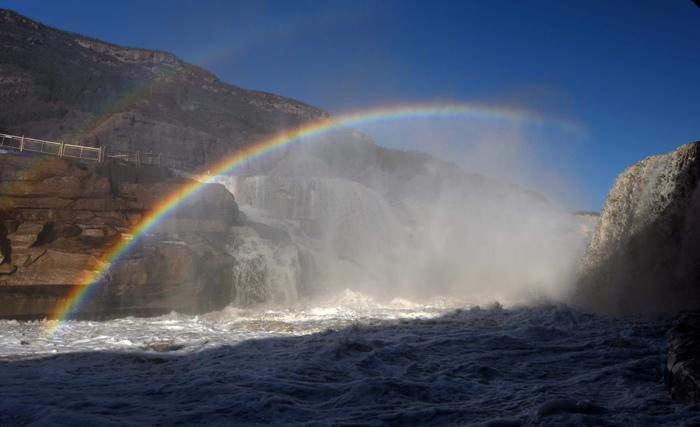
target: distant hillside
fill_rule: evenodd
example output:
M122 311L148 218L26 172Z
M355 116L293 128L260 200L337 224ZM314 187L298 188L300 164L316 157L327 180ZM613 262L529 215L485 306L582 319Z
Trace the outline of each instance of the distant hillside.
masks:
M0 9L0 132L106 147L109 151L134 150L158 152L172 159L185 170L205 169L229 153L253 143L266 136L329 115L322 110L288 98L229 85L204 69L184 62L172 54L159 51L123 47L48 27L8 10ZM484 185L482 177L465 173L453 164L437 160L428 154L384 148L376 145L369 137L351 129L340 129L320 138L333 144L302 144L270 155L247 167L247 174L287 176L322 176L349 179L391 194L433 197L445 182L469 182L469 186Z
M92 145L106 145L113 150L139 149L157 151L181 159L186 166L195 167L219 158L222 154L272 132L327 115L323 111L294 100L275 95L244 89L224 83L208 71L186 63L169 53L142 49L126 48L51 28L7 10L0 9L0 131L61 140L69 140Z

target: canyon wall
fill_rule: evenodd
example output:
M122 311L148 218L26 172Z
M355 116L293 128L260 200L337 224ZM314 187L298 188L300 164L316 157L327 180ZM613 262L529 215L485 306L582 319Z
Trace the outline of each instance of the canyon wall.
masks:
M229 153L268 135L328 115L318 109L297 101L276 95L245 89L225 83L206 70L184 62L170 53L119 46L80 35L51 28L8 10L0 9L0 132L95 146L106 146L111 153L124 150L162 153L185 169L203 167Z
M685 145L670 153L646 158L621 173L608 195L598 226L587 249L574 299L578 305L596 310L617 313L675 312L680 310L700 308L700 194L698 184L700 177L700 142Z
M0 246L2 257L0 268L0 317L33 318L46 316L94 271L102 269L105 256L120 239L133 237L127 233L166 196L187 183L185 179L174 177L165 169L144 167L136 168L120 165L86 165L57 158L0 154ZM79 317L99 317L129 314L149 314L172 310L191 312L215 309L227 305L229 298L233 259L225 249L232 228L239 224L239 212L233 196L221 185L206 186L138 242L122 259L108 267L104 280L92 292L88 302L75 313Z

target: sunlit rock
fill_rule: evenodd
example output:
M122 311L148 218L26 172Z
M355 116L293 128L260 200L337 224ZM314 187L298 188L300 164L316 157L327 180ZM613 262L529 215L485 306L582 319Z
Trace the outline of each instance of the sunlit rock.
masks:
M603 311L632 313L667 312L691 308L700 308L700 190L700 143L691 143L683 146L668 154L649 157L625 170L619 177L610 191L597 228L587 250L577 289L576 302L586 307Z
M105 317L128 314L149 314L172 310L199 312L226 306L231 288L233 261L226 249L231 227L239 223L238 208L232 195L222 185L207 185L157 226L124 257L112 265L105 265L105 258L113 246L128 235L145 213L157 207L160 199L189 183L186 179L173 177L167 171L111 165L84 165L56 158L39 158L32 156L0 155L0 174L4 177L0 186L1 215L0 244L3 259L0 265L0 316L22 318L49 316L74 289L92 281L96 271L105 271L87 303L78 308L74 314L79 317ZM55 173L62 174L59 181Z

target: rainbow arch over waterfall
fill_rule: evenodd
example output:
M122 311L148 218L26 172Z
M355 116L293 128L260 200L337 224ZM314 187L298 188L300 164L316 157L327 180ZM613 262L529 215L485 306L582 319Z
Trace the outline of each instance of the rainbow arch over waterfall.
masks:
M277 149L335 129L345 128L378 122L413 119L438 118L461 118L468 120L519 124L540 125L551 123L564 129L575 129L576 125L570 122L558 121L551 121L526 110L488 106L479 104L406 104L402 105L369 109L310 122L296 128L278 133L231 155L209 169L207 174L201 175L164 198L130 231L131 238L123 238L110 249L93 271L78 280L76 285L65 300L56 307L45 329L46 334L50 335L57 331L62 323L88 299L92 290L97 287L109 269L111 264L117 262L140 240L152 229L167 217L183 201L194 194L205 185L214 181L217 176L235 172L237 167L247 161L258 158Z

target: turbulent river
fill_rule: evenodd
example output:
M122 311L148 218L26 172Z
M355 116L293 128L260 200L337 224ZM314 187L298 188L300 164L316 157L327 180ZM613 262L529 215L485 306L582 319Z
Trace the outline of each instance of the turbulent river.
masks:
M466 304L475 301L543 300L542 296L556 297L577 261L585 240L575 217L521 191L472 179L466 191L449 191L431 199L386 197L382 191L334 178L277 178L254 176L224 180L245 213L247 225L238 227L228 250L235 261L229 309L195 316L172 313L161 317L65 322L51 336L46 334L54 325L43 322L0 321L0 425L420 425L478 425L501 426L564 425L700 425L697 408L671 402L665 383L666 319L616 319L585 314L561 305L508 307ZM392 298L397 295L421 295L414 301ZM414 192L422 181L414 179L409 185ZM469 299L432 298L435 294Z
M613 319L580 313L562 305L532 308L470 307L450 299L420 304L398 299L381 304L359 293L347 291L338 298L285 309L229 309L198 316L172 314L155 318L127 318L103 322L69 321L50 337L44 335L45 322L0 322L0 425L157 425L192 424L415 425L698 425L700 418L697 409L672 402L664 385L665 321L658 319Z

